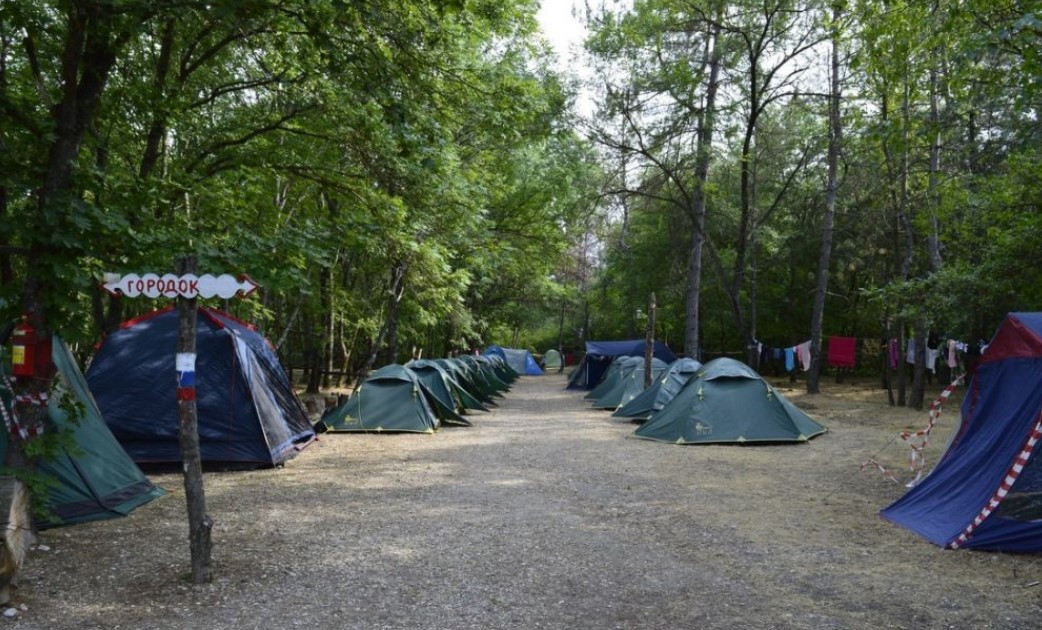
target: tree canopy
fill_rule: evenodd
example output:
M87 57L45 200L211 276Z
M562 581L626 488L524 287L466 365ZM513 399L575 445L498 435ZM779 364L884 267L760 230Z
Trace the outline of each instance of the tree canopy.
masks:
M5 321L31 311L41 325L87 343L152 304L109 298L96 289L103 272L164 272L177 254L195 253L203 270L249 274L263 287L260 298L222 305L266 328L287 364L307 370L311 389L417 353L445 354L494 342L537 349L640 334L647 295L657 293L659 337L688 352L744 354L757 341L790 346L818 333L880 338L942 331L969 339L986 338L1004 311L1042 308L1042 227L1038 116L1042 87L1042 17L1032 3L789 0L641 0L588 7L586 51L596 112L575 114L575 81L556 69L535 21L535 0L424 0L314 3L303 0L48 0L0 5L0 308ZM823 308L819 332L811 331L816 294Z

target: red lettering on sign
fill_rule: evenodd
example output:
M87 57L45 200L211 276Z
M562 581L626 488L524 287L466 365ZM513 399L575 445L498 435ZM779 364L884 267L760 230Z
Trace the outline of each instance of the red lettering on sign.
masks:
M136 292L140 293L144 292L145 284L142 279L138 279L132 283L136 290Z
M198 293L199 289L198 288L198 279L194 279L190 281L189 286L189 292L194 293Z

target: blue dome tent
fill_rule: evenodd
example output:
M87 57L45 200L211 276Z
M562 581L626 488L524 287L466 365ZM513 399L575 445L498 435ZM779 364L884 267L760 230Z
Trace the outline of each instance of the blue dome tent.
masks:
M1042 435L1042 313L1010 313L1001 325L980 359L962 406L961 424L946 452L929 475L881 513L884 518L903 526L941 547L1036 553L1042 551L1042 460L1037 443Z
M543 371L528 350L522 349L507 348L496 345L490 345L485 352L486 355L498 356L505 360L508 366L520 375L542 375Z
M210 308L198 308L196 380L200 449L203 462L261 466L279 465L291 458L315 437L305 411L267 340L252 326L225 313ZM121 328L104 339L87 373L88 383L108 426L130 456L138 463L173 463L181 460L178 438L178 409L175 386L175 361L179 323L178 312L170 307L124 323Z

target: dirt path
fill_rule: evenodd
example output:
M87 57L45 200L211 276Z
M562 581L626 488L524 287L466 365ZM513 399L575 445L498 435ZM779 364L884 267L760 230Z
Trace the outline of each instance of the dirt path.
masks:
M634 426L589 409L579 393L562 391L562 377L523 378L494 412L477 416L473 429L445 429L434 435L328 435L281 470L206 475L210 511L215 521L215 583L197 588L184 582L189 557L180 479L173 474L154 478L173 494L124 518L45 532L41 542L50 548L30 555L15 600L29 609L7 625L17 628L365 628L990 628L1039 627L1041 586L1027 586L1042 577L1042 563L1035 557L940 550L877 517L877 512L903 491L875 474L857 472L857 463L882 448L899 428L923 424L926 414L886 408L880 391L833 385L826 394L806 401L795 391L789 396L832 430L806 445L759 447L680 447L627 438ZM905 454L897 445L882 449L882 457L897 465Z

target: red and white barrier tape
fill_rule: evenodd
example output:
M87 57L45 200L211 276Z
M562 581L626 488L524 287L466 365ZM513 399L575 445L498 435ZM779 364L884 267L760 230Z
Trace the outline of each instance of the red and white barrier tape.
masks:
M13 437L19 436L24 442L43 434L43 428L40 424L28 428L22 427L14 407L9 410L6 405L0 404L0 415L9 434ZM7 375L3 375L3 384L12 394L14 404L21 403L36 406L46 406L48 398L47 392L40 392L33 394L14 394L14 384Z
M869 466L875 466L886 478L895 483L899 484L901 483L891 471L874 459L870 458L862 463L859 470L863 470Z
M957 538L948 545L951 549L957 549L962 545L966 543L974 531L997 509L1012 487L1027 464L1037 444L1042 436L1042 414L1041 412L1027 440L999 487L988 502L973 520Z
M18 403L29 404L35 406L42 406L46 405L48 398L48 394L45 392L37 392L39 393L19 394L14 397L15 402Z
M905 485L910 488L916 485L921 479L926 466L923 450L928 446L931 433L937 423L944 403L962 382L965 376L960 376L943 390L935 401L931 403L928 409L929 418L928 425L923 429L914 432L902 431L899 436L911 449L909 465L910 472L915 473L915 477ZM896 483L900 483L892 472L873 459L869 459L862 463L860 469L874 464L886 477Z

